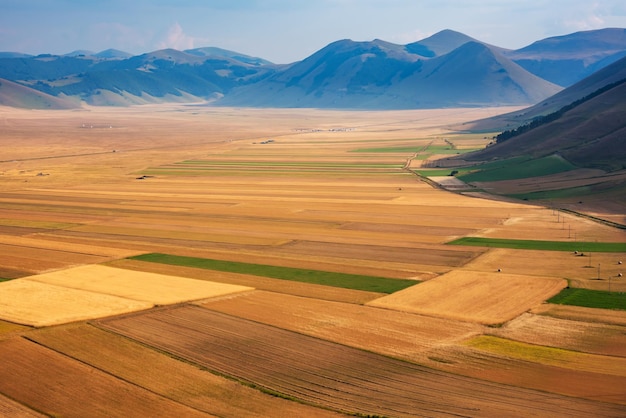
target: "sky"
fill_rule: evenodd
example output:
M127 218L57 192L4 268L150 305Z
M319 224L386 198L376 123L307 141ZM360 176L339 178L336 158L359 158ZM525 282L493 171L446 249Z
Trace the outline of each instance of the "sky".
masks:
M301 60L332 42L342 39L369 41L377 39L399 44L406 44L423 39L445 29L451 29L496 46L517 49L542 39L580 31L613 27L626 28L626 0L329 0L0 0L0 51L8 52L65 54L76 50L101 51L112 47L135 55L164 48L187 49L210 46L231 50L282 64Z

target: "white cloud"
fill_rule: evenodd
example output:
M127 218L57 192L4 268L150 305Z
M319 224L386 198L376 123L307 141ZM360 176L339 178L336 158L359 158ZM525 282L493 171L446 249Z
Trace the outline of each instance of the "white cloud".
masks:
M165 38L158 42L157 41L157 46L159 49L170 48L181 50L190 49L194 48L194 38L184 33L184 32L180 24L176 22L169 28L167 34L166 32Z

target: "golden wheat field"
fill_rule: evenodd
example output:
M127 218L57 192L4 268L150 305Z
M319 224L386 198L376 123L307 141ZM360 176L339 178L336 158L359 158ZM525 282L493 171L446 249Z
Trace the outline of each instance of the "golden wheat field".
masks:
M626 311L557 305L545 302L566 287L626 292L626 280L619 277L626 254L594 252L581 258L571 252L449 245L456 238L471 237L574 242L625 242L625 231L553 209L477 193L465 193L456 179L438 178L445 191L413 172L427 161L486 146L492 136L452 132L449 127L512 109L458 109L372 112L305 109L241 109L188 105L148 105L125 108L86 107L70 111L28 111L0 107L0 338L0 415L17 416L109 417L118 416L322 417L327 416L539 416L626 416Z

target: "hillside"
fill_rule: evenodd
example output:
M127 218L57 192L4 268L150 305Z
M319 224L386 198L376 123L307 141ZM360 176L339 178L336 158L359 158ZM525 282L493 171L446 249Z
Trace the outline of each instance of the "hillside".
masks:
M36 109L70 109L80 107L79 104L67 98L59 97L55 97L39 91L4 79L0 79L0 105L19 108Z
M557 154L579 167L598 168L609 171L626 169L626 78L623 81L607 91L569 110L556 120L504 141L471 155L466 156L466 159L476 161L511 158L520 155L530 155L537 158Z

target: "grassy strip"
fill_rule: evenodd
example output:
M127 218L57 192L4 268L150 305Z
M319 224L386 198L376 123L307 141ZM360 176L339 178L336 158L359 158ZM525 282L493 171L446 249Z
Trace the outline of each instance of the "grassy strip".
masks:
M515 159L511 159L502 161L500 166L477 166L478 171L459 176L464 182L483 182L507 180L544 176L563 172L575 169L576 167L562 158L555 156L549 156L547 157L524 161L519 161Z
M402 164L367 163L343 163L321 162L317 163L305 162L277 162L273 161L269 162L241 162L237 161L233 162L213 161L190 160L176 163L174 164L178 166L192 166L197 165L209 167L211 166L244 167L319 167L323 168L327 167L334 168L355 168L395 168L402 167Z
M501 248L539 250L560 251L603 252L626 252L626 243L602 242L572 242L550 241L528 240L502 239L496 238L465 237L447 243L453 245L459 245L489 247Z
M539 362L545 364L551 364L558 365L572 359L573 358L582 354L559 348L535 345L487 335L481 335L463 343L470 347L497 354L533 362Z
M244 274L323 285L358 290L382 293L392 293L419 283L415 280L401 279L394 279L381 277L349 274L275 266L237 262L190 257L156 253L133 256L128 259L150 262L220 271L225 272Z
M554 304L578 306L592 308L613 309L626 310L626 297L623 293L584 289L578 288L566 288L546 302Z

